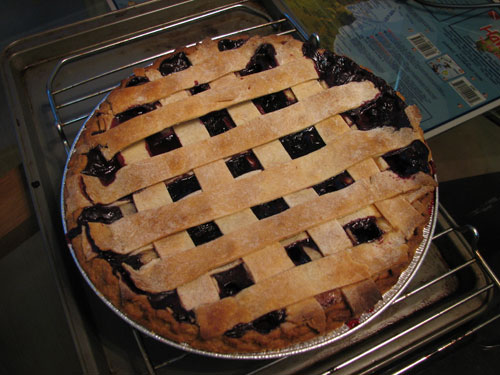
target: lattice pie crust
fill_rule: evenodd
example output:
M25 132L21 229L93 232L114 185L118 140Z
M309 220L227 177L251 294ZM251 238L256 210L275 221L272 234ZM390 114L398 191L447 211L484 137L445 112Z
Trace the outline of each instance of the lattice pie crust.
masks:
M163 57L147 68L138 69L108 96L87 122L69 162L63 191L68 235L79 262L96 288L129 318L166 339L214 352L259 352L283 347L321 335L355 319L370 309L396 281L422 239L422 229L429 220L435 188L430 154L419 127L420 116L416 107L407 105L386 83L347 59L285 36L271 36L205 42Z

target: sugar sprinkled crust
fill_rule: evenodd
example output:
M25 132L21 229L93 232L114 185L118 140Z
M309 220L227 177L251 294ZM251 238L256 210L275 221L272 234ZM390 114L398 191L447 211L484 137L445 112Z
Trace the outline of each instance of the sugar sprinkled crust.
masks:
M79 262L97 289L128 317L149 330L172 341L206 351L223 353L262 352L285 347L322 335L369 310L396 281L422 239L422 230L429 220L435 187L430 154L419 127L420 115L416 107L406 105L399 95L374 75L346 59L283 35L203 42L191 48L179 50L136 72L113 91L88 121L72 153L65 180L64 199L68 236Z

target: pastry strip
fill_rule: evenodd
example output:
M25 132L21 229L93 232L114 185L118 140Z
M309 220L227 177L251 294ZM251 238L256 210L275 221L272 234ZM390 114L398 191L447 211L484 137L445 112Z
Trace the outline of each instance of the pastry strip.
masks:
M288 88L302 82L318 77L313 62L305 57L269 70L239 78L235 76L220 87L208 90L187 98L182 101L167 104L155 110L133 118L105 132L91 137L90 141L94 146L101 145L107 147L102 149L103 155L108 159L129 145L169 127L245 101Z
M183 305L186 310L190 310L202 304L214 302L219 300L219 295L214 282L208 274L206 274L199 278L178 288L177 292Z
M360 180L341 190L320 196L316 199L289 209L278 214L249 225L244 232L236 231L197 247L185 251L182 256L174 255L164 261L153 261L137 271L125 265L135 283L139 288L152 293L170 290L207 272L213 267L225 264L262 248L274 242L282 240L327 221L341 217L356 211L371 203L389 198L402 192L417 189L420 184L416 185L409 180L400 179L400 182L393 185L391 190L376 190L373 185L366 180Z
M287 269L295 266L288 256L284 248L277 242L262 249L243 257L243 261L250 272L254 281L257 282L266 279ZM272 258L272 262L268 261Z
M384 271L395 263L404 261L407 257L407 246L398 238L397 233L390 233L383 239L384 247L379 243L369 243L360 245L342 253L329 256L290 269L245 289L233 297L229 297L214 303L200 306L195 311L201 335L205 339L222 334L239 323L249 322L269 312L330 290L358 282L368 278L375 273Z
M294 325L300 326L305 324L311 329L317 332L324 332L326 328L326 318L324 309L315 298L310 298L288 306L287 305L286 312L287 315L286 320L287 324L282 325L281 328L286 332L296 326ZM290 327L290 323L293 323L292 327Z
M238 49L219 52L223 58L216 58L212 55L208 55L196 64L184 70L162 77L158 72L159 77L153 81L137 86L127 87L114 91L109 95L108 100L114 114L127 110L132 102L138 105L155 102L156 101L169 96L179 91L188 89L198 85L208 83L229 73L244 69L250 59L255 52L255 49L262 43L262 39L255 38L250 40Z
M227 184L223 190L212 190L194 195L168 205L134 214L108 225L101 223L89 223L91 235L98 247L103 250L112 250L118 253L127 253L151 242L174 233L256 205L261 204L316 184L338 174L350 166L374 154L382 154L391 149L405 147L415 134L408 128L395 132L386 128L377 128L366 132L354 131L348 132L336 142L327 145L315 152L242 179L234 180L231 184ZM324 165L322 169L315 168L316 165ZM382 190L391 186L381 186ZM241 198L237 200L231 198L236 196ZM357 152L348 152L356 148Z
M179 148L163 154L124 167L117 171L115 181L107 186L103 186L98 178L90 176L83 176L87 194L96 202L107 204L138 190L181 174L200 166L249 149L302 129L338 113L354 108L375 97L378 93L371 82L354 82L341 86L337 86L282 109L259 117L243 125L211 138Z
M403 197L400 196L382 201L375 204L382 214L392 226L404 233L407 238L409 238L416 227L424 223L426 219L407 201Z

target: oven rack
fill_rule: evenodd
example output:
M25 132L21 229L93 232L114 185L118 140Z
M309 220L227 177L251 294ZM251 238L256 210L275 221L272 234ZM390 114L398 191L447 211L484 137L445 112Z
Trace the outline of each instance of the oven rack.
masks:
M136 67L149 65L156 59L176 51L172 49L142 58L72 83L57 89L54 86L55 79L63 67L75 61L115 48L127 45L142 39L149 38L176 28L190 24L219 15L228 14L237 10L243 11L261 18L264 22L248 27L210 37L212 41L236 35L271 27L275 30L281 29L276 35L283 35L295 33L304 40L308 39L308 36L298 22L291 18L288 13L284 13L282 18L274 19L268 14L247 4L250 0L243 0L238 2L215 8L196 14L169 22L162 26L133 35L115 42L108 43L61 59L54 68L48 80L46 92L49 100L51 111L55 121L55 125L67 154L69 154L71 145L65 130L68 126L81 124L90 114L92 110L65 119L61 113L62 109L96 98L103 97L119 85L118 84L103 87L80 96L58 103L56 96L70 91L89 83L97 81L109 75ZM201 40L185 45L186 49L193 46ZM313 34L315 39L319 42L317 35ZM175 5L180 6L183 2Z
M67 132L76 134L75 129L80 128L95 106L96 101L99 102L118 85L104 83L105 78L117 73L130 72L132 68L150 64L154 60L173 51L173 49L134 60L108 70L104 70L94 75L57 87L57 80L61 71L75 62L152 37L167 33L178 27L196 23L215 16L229 14L235 11L243 11L262 19L262 23L210 37L215 40L235 35L271 28L275 34L281 35L294 33L305 40L308 36L300 24L286 12L281 12L281 17L273 18L263 10L249 5L249 0L245 0L218 7L168 22L163 25L85 50L60 59L52 71L47 81L46 92L57 132L67 154L69 154L73 137ZM401 348L389 357L373 362L369 358L415 331L454 311L474 299L486 295L490 298L498 293L500 282L477 248L478 232L470 226L459 227L455 224L433 236L432 240L455 234L462 238L462 232L469 232L473 238L471 246L466 246L470 254L469 259L418 287L407 291L392 304L399 304L410 297L415 296L436 284L454 276L462 270L476 266L480 268L487 282L443 307L440 311L425 317L417 323L363 351L354 354L333 365L313 364L311 373L326 375L355 371L360 374L369 374L385 368L394 361L405 357L418 348L428 343L437 341L440 337L439 332L409 346ZM500 318L500 312L477 322L463 331L456 334L451 338L432 347L419 357L403 363L399 368L391 373L398 374L406 373L444 350L456 344L485 326ZM146 347L143 334L131 327L136 344L143 360L147 374L154 375L169 368L169 366L194 354L185 353L154 363ZM284 357L267 363L263 366L246 373L246 375L261 374L288 359ZM99 88L82 93L80 89L90 83ZM446 217L446 221L453 221L441 206L440 214ZM368 361L371 365L356 369L363 361ZM172 6L182 5L191 1L185 1ZM196 44L191 42L186 48ZM86 110L81 111L82 105ZM313 35L318 42L318 37Z
M393 362L402 358L429 342L437 341L441 333L437 333L408 347L402 347L395 355L373 362L369 358L384 350L388 346L399 340L404 340L405 336L447 314L451 314L458 308L476 298L490 294L497 294L500 290L500 280L492 270L481 254L477 246L479 235L476 229L469 225L459 226L455 225L436 234L432 237L432 241L451 234L458 235L463 241L463 234L467 233L472 236L472 245L468 246L469 258L438 276L415 288L410 288L393 302L393 306L398 304L410 297L415 296L436 284L455 275L463 270L478 265L488 280L483 284L447 304L441 310L422 319L417 323L379 342L368 349L355 353L325 369L313 370L307 374L329 375L336 374L352 374L365 375L372 374L378 371L382 371ZM452 347L481 329L500 318L500 314L497 310L485 318L475 323L444 341L439 342L426 351L406 362L400 363L398 368L391 368L389 372L378 372L379 373L398 375L407 373L443 351ZM148 375L156 375L177 361L184 360L188 357L195 355L185 352L154 364L144 345L142 334L133 328L133 334L143 359ZM256 375L265 373L288 358L284 357L270 362L249 372L242 373L242 375ZM359 370L355 369L356 363L364 361L371 364ZM447 220L452 220L444 209L440 209L440 214L446 216Z
M461 236L468 232L472 238L471 245L467 247L470 257L446 272L436 277L417 288L406 291L392 303L395 305L412 296L417 295L433 285L452 276L465 269L474 265L478 265L487 277L487 283L473 290L469 291L458 299L445 306L438 312L426 317L416 324L379 343L368 350L352 357L320 374L327 375L333 374L361 359L403 337L422 326L428 324L446 314L450 314L456 309L477 297L492 292L497 294L500 289L500 281L480 252L477 246L479 234L476 228L470 225L458 226L453 226L433 235L432 241L456 232ZM406 374L412 369L463 340L489 324L500 318L500 313L496 312L471 327L434 347L423 354L396 369L392 369L390 373L393 375ZM382 369L396 358L390 358L390 360L377 363L356 374L370 374L377 370ZM416 349L417 346L402 349L397 357L401 357ZM453 220L444 208L440 207L440 213L447 216L448 222Z

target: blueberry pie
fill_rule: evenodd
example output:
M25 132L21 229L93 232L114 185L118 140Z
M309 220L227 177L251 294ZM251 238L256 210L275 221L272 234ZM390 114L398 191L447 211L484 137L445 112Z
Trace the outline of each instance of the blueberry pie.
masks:
M207 40L193 47L175 51L124 80L92 114L75 145L67 167L63 196L67 237L84 272L102 295L133 321L167 340L204 351L223 353L266 352L316 338L353 321L374 306L397 281L423 239L423 229L430 220L436 185L430 153L419 127L420 113L382 80L349 59L284 36Z

